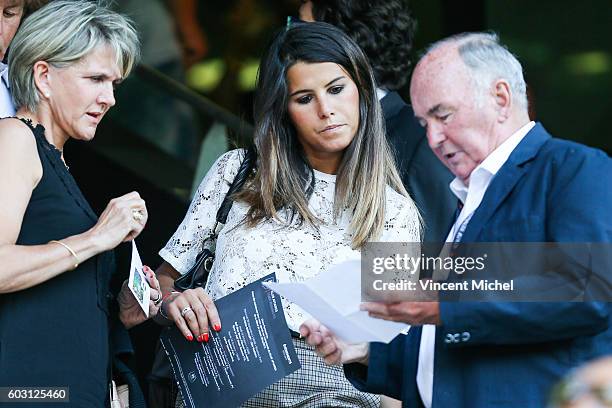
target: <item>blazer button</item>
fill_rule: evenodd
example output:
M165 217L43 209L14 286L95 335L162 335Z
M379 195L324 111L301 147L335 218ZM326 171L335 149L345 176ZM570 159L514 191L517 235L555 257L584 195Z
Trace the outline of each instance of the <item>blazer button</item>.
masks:
M461 336L461 340L464 342L467 342L470 338L471 336L469 332L463 332Z
M453 333L448 333L445 338L445 343L449 344L452 343L459 343L460 341L460 335L459 333L451 334Z

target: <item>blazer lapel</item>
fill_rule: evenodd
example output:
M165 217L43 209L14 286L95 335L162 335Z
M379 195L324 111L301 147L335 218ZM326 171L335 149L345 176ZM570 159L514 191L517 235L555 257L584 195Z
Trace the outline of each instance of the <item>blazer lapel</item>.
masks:
M528 133L511 154L506 162L501 168L491 182L485 194L481 203L470 220L461 240L463 242L477 242L477 239L485 225L527 170L523 165L534 158L544 143L551 137L546 131L540 123L537 123Z
M398 114L406 104L398 93L394 91L389 91L380 101L381 106L385 120L387 120L392 117Z

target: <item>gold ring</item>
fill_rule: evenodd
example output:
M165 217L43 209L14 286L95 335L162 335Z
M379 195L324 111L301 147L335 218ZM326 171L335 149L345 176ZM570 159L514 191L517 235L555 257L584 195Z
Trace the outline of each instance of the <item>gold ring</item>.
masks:
M139 221L143 219L144 217L144 215L142 211L138 209L136 209L132 210L133 219L136 221Z

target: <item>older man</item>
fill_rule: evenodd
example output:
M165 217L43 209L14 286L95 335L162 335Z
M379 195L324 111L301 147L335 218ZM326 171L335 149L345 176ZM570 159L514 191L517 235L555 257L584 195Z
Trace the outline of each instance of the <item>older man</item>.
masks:
M0 98L0 118L15 115L15 109L9 92L8 71L5 61L7 50L20 24L24 11L24 4L25 0L0 0L0 10L2 13L0 16Z
M15 115L15 108L12 101L9 89L8 72L8 67L6 61L7 53L9 46L13 39L20 25L22 18L29 13L39 8L47 2L46 0L0 0L0 97L0 118L11 116Z
M612 161L601 151L551 137L541 124L530 121L527 112L526 88L520 63L493 35L474 33L458 35L433 44L415 68L411 84L411 97L415 113L426 130L429 144L436 155L455 175L450 187L461 203L461 209L447 237L447 242L612 242ZM329 363L344 362L346 374L358 388L402 399L405 407L544 407L552 385L572 368L592 358L612 353L611 303L579 302L568 303L448 302L401 302L396 304L368 303L363 307L376 317L413 324L408 336L399 336L390 345L348 346L339 341L324 327L315 322L306 323L300 330Z
M425 242L435 243L443 241L455 209L455 201L447 186L452 179L450 172L436 158L428 146L424 131L415 118L412 107L405 102L397 91L405 85L411 62L409 56L411 52L416 21L411 17L406 0L303 0L299 10L299 18L305 21L323 21L335 25L351 37L365 53L371 63L378 86L377 93L384 116L388 142L394 153L398 169L404 185L420 210L424 223L423 237Z

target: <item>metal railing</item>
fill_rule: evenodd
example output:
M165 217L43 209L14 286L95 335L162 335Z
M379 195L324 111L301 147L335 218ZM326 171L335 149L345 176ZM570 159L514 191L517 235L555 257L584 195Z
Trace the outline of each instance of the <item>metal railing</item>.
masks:
M153 68L143 64L139 64L135 71L138 76L159 87L168 93L187 103L205 116L225 126L230 130L242 141L248 140L252 137L253 129L252 125L244 121L234 114L194 91L182 83L175 80Z
M189 202L200 182L217 158L233 146L247 146L252 142L253 126L236 115L178 81L149 66L140 63L132 74L134 79L127 88L122 88L123 94L111 120L105 122L99 130L101 134L90 147L123 168L149 181L160 189L172 194L184 202ZM158 95L165 95L188 108L194 115L186 115L183 108L181 119L177 118L177 104L165 107L166 100ZM129 105L142 102L143 106L133 110ZM149 112L151 105L158 107ZM188 121L181 125L177 120ZM177 141L176 137L181 138L183 144Z

